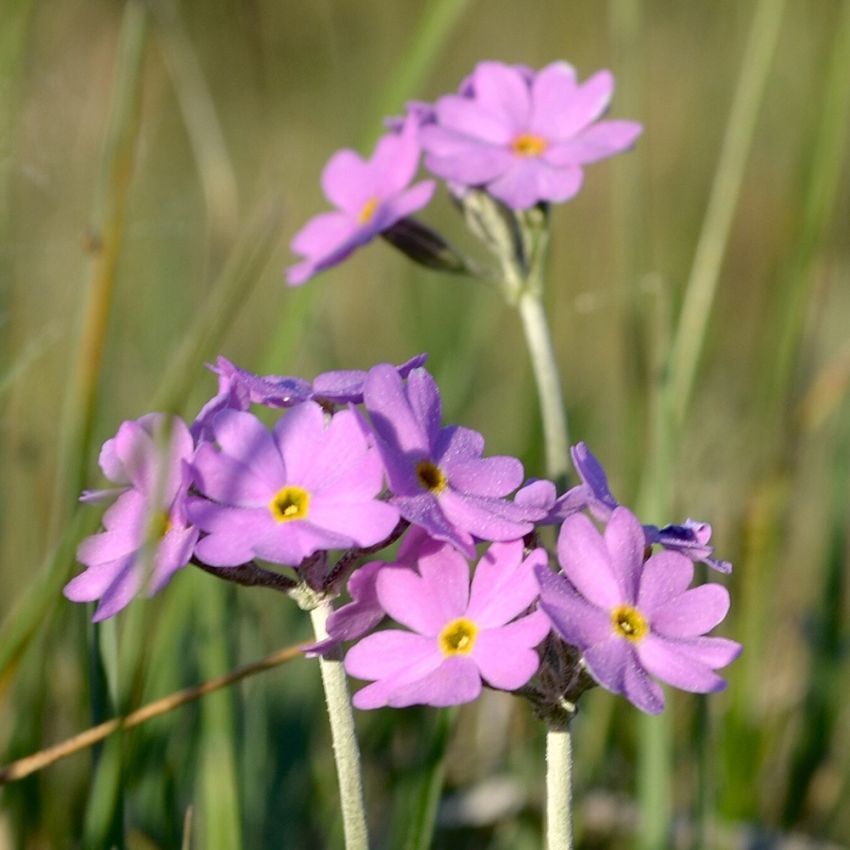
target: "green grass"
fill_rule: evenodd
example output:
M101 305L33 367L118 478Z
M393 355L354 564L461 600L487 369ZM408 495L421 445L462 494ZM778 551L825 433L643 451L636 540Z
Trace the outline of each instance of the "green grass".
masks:
M542 65L566 57L583 76L607 66L620 78L612 115L642 120L646 131L633 154L589 168L583 193L554 214L547 297L574 438L586 440L609 469L614 490L626 504L641 499L647 523L698 517L712 522L719 554L733 561L733 610L724 632L745 642L745 655L728 670L729 690L706 701L677 693L663 731L671 753L637 765L646 728L630 707L604 692L588 693L575 726L578 846L606 850L636 846L637 801L656 789L686 825L680 845L722 850L752 830L850 846L850 680L847 577L850 480L850 370L848 365L850 17L846 0L786 0L763 89L737 120L732 113L757 0L461 3L372 0L287 5L265 0L158 4L135 64L141 107L134 124L132 82L118 56L124 6L104 0L11 1L0 25L0 641L0 761L7 762L85 729L92 717L87 611L61 598L77 542L97 521L97 509L72 504L73 480L98 487L97 448L122 422L156 407L192 416L216 386L203 364L220 352L251 370L302 374L404 359L424 349L443 391L446 418L485 432L490 452L519 455L530 474L542 474L540 420L519 322L486 288L412 268L385 244L374 244L297 292L282 284L288 241L307 217L323 208L318 175L332 151L376 138L380 115L449 90L482 58ZM191 808L191 847L338 847L341 839L329 738L315 663L304 659L186 707L0 791L0 848L125 846L134 850L181 847ZM461 709L451 723L424 709L359 713L371 829L378 847L415 846L408 827L428 819L440 773L451 811L464 811L464 795L497 776L514 783L514 804L486 823L436 823L433 848L540 847L544 739L525 705L497 698ZM118 706L129 708L308 637L306 617L275 594L210 586L210 577L185 570L159 598L135 602L101 637L107 688ZM122 218L100 363L78 353L93 268L85 234ZM422 216L454 242L471 245L444 196ZM123 197L109 196L109 166L130 138L132 164ZM684 388L672 418L662 396L665 378ZM701 276L708 306L694 312L691 280ZM747 151L733 148L736 120L752 135ZM676 337L683 306L699 321ZM694 263L707 237L720 253ZM667 364L670 348L688 355Z

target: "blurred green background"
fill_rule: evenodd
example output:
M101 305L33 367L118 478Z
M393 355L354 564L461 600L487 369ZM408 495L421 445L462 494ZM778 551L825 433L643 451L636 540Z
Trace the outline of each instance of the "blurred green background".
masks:
M718 554L733 561L733 612L721 632L746 643L745 655L728 670L729 690L708 700L672 692L663 726L651 727L629 705L605 692L588 693L576 723L576 827L580 848L672 847L741 848L850 846L850 644L848 582L850 495L850 6L847 0L537 0L394 0L158 0L145 5L107 0L0 0L0 748L4 763L71 735L94 722L308 637L306 617L274 594L224 587L188 568L157 599L136 602L95 636L85 611L60 597L78 539L97 523L97 509L75 507L79 488L101 485L96 449L125 420L168 406L191 418L216 385L203 364L221 353L252 371L303 375L405 359L423 350L443 391L445 418L485 432L490 452L521 456L529 475L542 472L540 425L528 359L515 313L480 285L414 268L384 243L370 246L298 291L283 285L288 241L306 219L324 208L318 180L324 161L341 146L368 152L386 115L449 91L483 58L541 66L565 58L584 76L607 66L619 80L611 116L641 120L646 130L633 153L588 168L582 194L554 213L547 297L574 439L584 439L604 463L620 500L643 505L642 521L663 523L691 516L713 523ZM341 847L327 724L314 662L300 660L111 740L96 756L87 751L0 790L0 848L178 848ZM460 711L450 730L434 848L535 848L541 845L543 732L521 701L490 694ZM401 849L444 730L435 710L358 713L375 847ZM675 441L666 432L670 346L677 338L700 352L692 390L680 400ZM444 192L421 218L474 252ZM684 303L699 290L711 294L693 315L707 319L706 334L677 331ZM100 642L103 667L90 664L92 640Z

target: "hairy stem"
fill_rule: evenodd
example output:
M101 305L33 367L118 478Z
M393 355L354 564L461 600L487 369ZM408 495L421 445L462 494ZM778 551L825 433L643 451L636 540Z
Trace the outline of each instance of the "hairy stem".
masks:
M547 733L546 746L546 784L547 788L546 811L546 850L572 850L573 845L572 832L572 750L571 733L568 725L562 728L550 728Z
M320 657L319 662L330 722L333 750L338 776L345 842L345 850L368 850L368 836L360 770L360 755L355 733L352 709L344 669L336 649L326 657ZM316 640L321 641L327 637L326 622L332 609L329 603L324 602L310 612Z
M562 480L566 475L569 464L568 446L569 442L567 419L555 353L542 299L542 292L526 289L518 298L517 307L521 317L527 345L531 359L537 388L543 427L547 474L553 479Z

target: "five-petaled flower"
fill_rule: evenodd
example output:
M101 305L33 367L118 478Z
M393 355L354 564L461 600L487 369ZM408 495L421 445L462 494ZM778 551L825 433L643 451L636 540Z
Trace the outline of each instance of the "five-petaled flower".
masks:
M613 75L602 70L580 84L572 67L563 62L555 62L534 73L525 68L491 61L480 63L457 95L444 96L436 102L431 119L420 128L420 137L426 153L426 168L455 185L481 187L512 209L524 210L539 202L565 202L580 190L583 178L582 166L624 151L632 145L643 128L633 121L598 121L610 102L614 86Z
M445 706L468 702L480 696L482 679L494 688L511 691L526 684L540 665L535 647L549 631L548 619L539 611L526 612L538 596L533 568L546 563L545 551L538 548L524 559L522 541L492 545L478 563L470 588L469 566L465 558L449 546L426 552L417 560L416 570L387 565L376 575L376 593L383 611L410 630L390 629L368 635L348 651L344 663L349 675L373 681L354 695L354 706L364 709L386 706L401 707L417 704Z
M387 134L379 141L371 158L364 161L355 151L344 149L334 154L325 167L321 177L324 193L337 209L314 217L297 233L291 244L292 250L305 258L287 270L286 277L289 284L298 286L317 273L341 262L357 248L369 242L398 221L427 205L433 195L435 184L429 179L410 186L417 170L421 151L417 137L416 120L410 117L399 132Z
M693 577L693 561L674 551L661 551L644 560L646 540L643 527L627 508L617 507L602 534L584 514L567 517L558 538L558 557L564 575L557 575L544 566L536 569L541 590L540 607L547 613L560 637L580 650L589 673L605 688L624 695L641 710L655 714L664 708L664 694L650 674L683 690L702 693L722 690L726 682L713 671L730 663L740 654L741 645L728 639L704 636L724 618L729 608L729 593L716 583L688 589Z
M523 505L508 501L504 497L520 485L524 476L520 460L505 456L481 458L485 442L479 433L460 426L441 427L441 406L439 392L431 375L423 368L412 370L405 385L394 368L380 364L369 371L364 390L364 399L376 436L376 442L384 462L392 494L391 502L409 522L422 527L434 538L450 543L471 557L474 553L474 538L491 541L519 539L533 529L533 522L543 514L537 505Z
M398 523L398 510L377 498L383 487L383 472L379 456L370 444L354 410L339 411L326 424L324 411L317 403L307 400L283 415L271 432L251 413L228 410L219 412L210 424L214 442L202 444L197 451L194 464L196 488L207 498L193 498L188 501L189 516L206 535L195 548L198 559L218 567L237 566L256 558L294 567L319 550L371 546L386 538Z

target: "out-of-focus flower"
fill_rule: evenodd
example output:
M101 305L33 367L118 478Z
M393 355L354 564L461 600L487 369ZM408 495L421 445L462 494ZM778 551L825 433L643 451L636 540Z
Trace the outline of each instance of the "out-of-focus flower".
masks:
M273 375L259 376L237 366L226 358L219 356L210 369L218 375L219 385L217 394L202 408L191 427L192 432L196 439L209 439L209 423L219 411L228 409L248 411L253 403L272 408L289 408L310 399L324 405L360 404L363 400L363 389L367 372L362 370L338 370L320 374L311 382L298 377ZM428 354L422 353L397 366L398 374L405 379L412 369L424 365Z
M341 262L357 248L367 243L401 219L424 207L431 199L435 186L434 181L426 180L410 186L419 165L420 150L416 120L412 117L405 122L400 132L387 134L379 141L371 158L365 161L354 151L346 149L337 152L328 162L322 174L322 186L325 194L337 210L315 216L296 234L291 245L293 252L304 257L303 261L289 267L286 274L287 282L292 285L300 285L317 273Z
M373 682L355 694L352 702L357 708L402 707L420 703L441 707L475 700L482 690L482 679L496 689L515 690L528 682L540 664L534 648L550 630L547 618L539 610L521 617L538 595L533 568L546 563L545 551L537 548L524 560L522 541L492 545L478 564L470 589L469 566L463 557L447 545L418 558L417 569L381 569L375 585L378 599L385 612L411 631L392 629L371 634L350 649L344 661L348 674Z
M195 485L207 498L188 501L189 517L208 535L199 541L195 552L202 561L218 567L238 566L255 558L296 567L305 558L320 550L372 546L390 535L398 520L398 509L377 499L383 487L383 471L379 455L369 444L363 424L352 410L337 412L326 426L324 410L315 402L308 401L298 405L280 419L271 433L250 413L224 410L211 421L213 441L199 446L194 462Z
M481 458L485 442L479 433L459 426L441 427L441 407L438 389L431 375L422 368L412 370L405 385L393 367L381 365L370 370L364 389L364 401L377 437L376 442L383 458L392 493L391 501L408 521L425 529L432 537L452 544L472 557L474 553L474 537L484 540L511 540L521 538L532 530L534 521L543 514L536 506L515 504L503 498L522 482L523 468L519 460L509 457Z
M100 455L100 465L107 478L120 485L119 497L103 516L104 531L83 539L76 558L88 568L69 582L64 589L65 597L76 602L99 601L93 620L99 621L112 616L127 605L138 592L145 591L152 595L162 589L177 570L189 562L199 532L187 521L184 504L189 482L187 465L194 451L193 440L186 425L180 418L151 413L139 420L123 422L115 437L105 443Z
M492 61L480 63L461 88L460 94L444 96L435 103L433 121L425 122L419 133L426 156L426 167L433 173L457 185L482 187L512 209L524 210L539 202L565 202L579 191L583 178L582 167L630 148L643 128L633 121L597 121L609 105L615 83L609 71L600 71L580 85L573 68L564 62L552 63L536 73L527 68Z
M644 712L656 714L664 708L664 693L649 674L684 690L703 693L724 689L725 681L713 671L730 663L740 654L741 645L728 639L704 636L724 618L729 608L729 593L717 583L688 589L693 577L693 562L675 551L661 551L644 560L645 530L627 508L614 509L603 536L586 516L579 514L566 518L558 538L558 558L564 575L556 575L544 566L536 570L541 589L540 607L547 613L560 637L580 650L589 673L605 688L623 695Z

